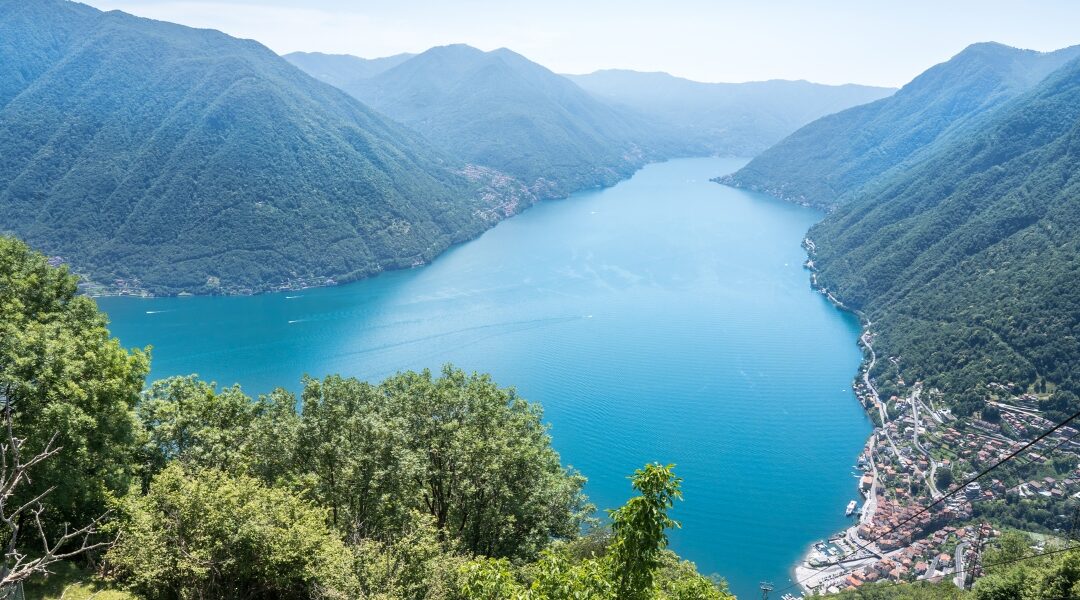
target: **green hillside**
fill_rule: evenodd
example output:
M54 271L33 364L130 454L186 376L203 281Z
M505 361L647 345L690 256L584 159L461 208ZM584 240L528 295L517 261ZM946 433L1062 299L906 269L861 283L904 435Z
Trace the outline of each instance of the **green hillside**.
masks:
M487 53L462 44L430 49L374 77L358 79L342 88L376 110L416 130L446 152L469 162L498 169L525 182L539 197L560 197L583 188L611 185L630 174L650 159L703 151L699 146L689 146L666 129L631 111L614 108L595 99L570 81L505 48Z
M948 391L969 410L978 406L982 393L977 389L992 382L1017 384L1020 388L1047 383L1075 390L1080 382L1080 177L1080 66L1080 59L1058 70L1031 91L1010 102L985 121L905 170L873 184L810 231L819 281L849 306L865 311L879 337L879 355L899 356L899 373L884 372L890 361L878 361L880 375L901 375L905 381L925 380Z
M855 85L824 85L803 81L778 80L741 83L707 83L688 80L660 72L649 73L626 70L603 70L585 75L567 75L570 79L590 93L610 103L620 104L656 118L678 130L681 136L694 140L716 153L739 156L755 156L804 125L820 117L892 95L895 89Z
M938 141L963 135L966 129L1004 103L1030 89L1050 73L1080 54L1080 46L1049 53L1021 50L994 43L973 44L949 61L931 68L890 97L822 118L804 127L757 157L742 169L721 182L768 193L790 200L828 208L843 202L864 185L895 167L900 168Z
M462 167L431 148L418 135L382 117L335 88L316 81L260 45L207 30L197 30L57 0L0 0L0 209L0 231L16 234L49 254L58 256L95 282L115 288L171 293L247 292L352 279L429 260L452 243L469 238L523 202L497 190L476 190L477 184L457 173Z

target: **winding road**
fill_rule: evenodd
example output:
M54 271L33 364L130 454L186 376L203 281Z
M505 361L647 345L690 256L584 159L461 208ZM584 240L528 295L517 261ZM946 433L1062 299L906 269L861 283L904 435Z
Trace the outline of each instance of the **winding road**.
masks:
M870 392L874 402L878 409L882 427L882 431L889 444L901 465L905 462L889 433L885 427L888 423L888 416L883 403L881 400L878 392L872 383L870 378L870 374L877 360L876 353L871 342L871 335L868 322L867 329L862 336L861 340L870 353L871 358L866 368L863 373L863 380L865 385Z
M932 498L936 500L943 494L936 488L935 480L937 467L935 459L925 448L921 443L919 439L919 431L920 423L919 412L920 398L922 390L922 383L916 383L909 399L912 409L912 413L914 426L913 431L913 445L919 452L925 456L930 466L929 473L923 475L925 481L931 493Z

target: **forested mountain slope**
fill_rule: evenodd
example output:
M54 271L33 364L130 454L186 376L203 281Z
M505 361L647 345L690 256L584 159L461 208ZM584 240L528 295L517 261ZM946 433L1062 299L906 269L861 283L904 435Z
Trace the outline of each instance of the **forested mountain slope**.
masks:
M653 158L703 152L700 146L690 147L663 127L632 111L612 107L594 98L567 79L507 49L486 52L461 44L433 48L373 77L357 79L342 86L344 90L384 114L416 130L445 151L473 163L489 166L521 179L540 197L560 197L583 188L613 184Z
M819 282L850 306L864 311L880 336L878 354L899 357L899 373L905 381L925 380L954 394L969 407L978 405L979 387L994 382L1076 389L1080 381L1080 195L1080 60L1075 60L1046 78L1039 86L1002 107L984 122L906 169L875 183L810 230ZM890 361L878 361L881 372Z
M316 81L259 44L207 30L197 30L58 0L0 0L0 232L9 232L70 263L75 270L102 284L161 293L255 291L358 277L427 260L452 243L475 235L500 215L515 208L515 200L477 192L475 183L456 173L462 169L409 130L382 117L335 88Z
M974 44L950 60L931 68L890 97L822 118L804 127L760 155L732 176L721 178L722 182L769 193L783 198L827 208L843 203L851 194L876 177L914 157L921 151L964 131L1004 103L1030 89L1053 71L1080 54L1080 46L1047 53L1017 49L994 43Z
M372 59L367 59L349 55L339 55L314 52L295 52L282 56L288 61L317 79L343 89L357 80L375 76L412 58L416 54L404 53L391 56Z
M681 136L698 141L716 153L748 157L758 154L804 125L820 117L892 95L895 89L856 85L825 85L802 81L777 80L741 83L707 83L688 80L660 72L640 72L628 70L602 70L590 74L566 76L588 92L608 102L623 105L659 119L677 129Z

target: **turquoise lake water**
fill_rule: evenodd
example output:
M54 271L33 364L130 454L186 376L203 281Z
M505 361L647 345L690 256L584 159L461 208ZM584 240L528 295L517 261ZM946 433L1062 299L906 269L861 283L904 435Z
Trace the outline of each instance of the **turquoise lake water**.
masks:
M822 213L707 181L744 164L740 159L683 159L649 166L619 185L541 204L441 256L432 265L339 287L248 297L101 299L115 333L126 346L153 345L153 378L193 373L222 384L241 383L250 394L281 386L297 389L301 375L345 374L375 381L401 369L437 368L448 361L468 370L486 371L530 400L542 403L561 457L589 478L588 494L599 508L618 506L631 494L626 476L649 460L675 464L684 481L685 501L674 511L684 528L671 534L674 550L697 563L702 572L723 574L742 599L758 597L757 582L767 579L782 587L790 581L790 568L810 544L845 526L844 507L857 493L851 467L871 428L849 388L860 362L857 322L810 289L800 240Z

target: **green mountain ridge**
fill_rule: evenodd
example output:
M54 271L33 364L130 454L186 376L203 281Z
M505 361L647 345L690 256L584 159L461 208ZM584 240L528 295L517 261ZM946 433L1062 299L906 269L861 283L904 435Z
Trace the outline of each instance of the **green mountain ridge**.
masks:
M1080 54L1080 47L1072 47L1048 53L1017 49L995 43L980 43L969 47L948 61L932 67L890 97L824 117L804 127L758 156L737 173L719 179L723 183L767 193L786 199L829 209L847 201L863 186L892 169L903 170L936 142L964 136L968 130L1005 103L1030 89L1052 72Z
M410 53L402 53L391 56L369 59L348 55L313 52L294 52L281 57L319 80L339 88L344 88L358 80L375 76L408 60L417 55Z
M333 87L314 80L261 45L208 30L198 30L58 0L0 1L0 205L0 230L15 234L50 254L59 256L92 281L116 289L168 294L252 292L348 280L427 261L452 244L475 236L496 220L532 202L527 193L486 170L465 172L465 164L431 148L420 136L383 117Z
M898 368L880 360L877 376L908 381L925 380L951 394L968 411L979 408L988 383L1016 384L1022 392L1027 386L1048 384L1076 392L1080 383L1080 243L1080 64L1079 58L1059 69L1030 91L1003 105L982 123L928 152L905 171L891 173L856 195L809 232L818 281L849 306L866 312L885 355L899 356Z
M566 76L590 93L608 102L626 107L657 118L678 130L683 137L695 140L715 153L738 156L753 156L763 151L804 125L820 117L891 95L895 89L848 84L836 86L800 81L776 80L740 83L703 83L673 76L667 73L609 69L583 75Z
M647 162L674 156L707 153L707 148L695 142L688 142L643 115L602 103L565 78L506 48L485 52L463 44L434 47L376 75L340 78L342 89L382 113L415 130L448 153L472 163L491 167L522 180L540 198L562 197L580 189L614 184ZM294 61L297 65L317 73L328 67Z

